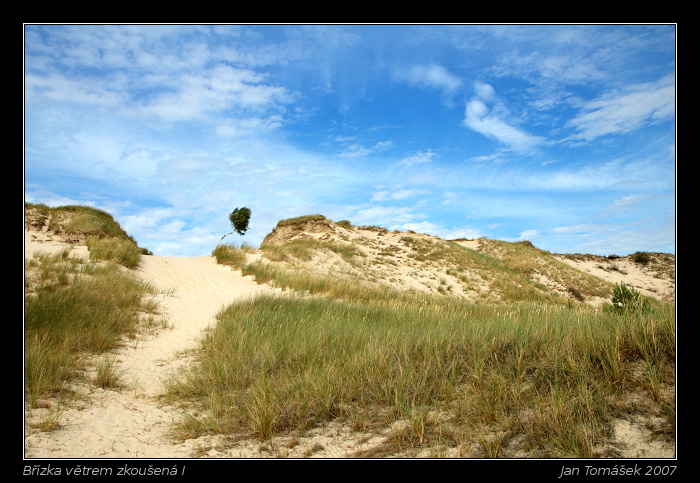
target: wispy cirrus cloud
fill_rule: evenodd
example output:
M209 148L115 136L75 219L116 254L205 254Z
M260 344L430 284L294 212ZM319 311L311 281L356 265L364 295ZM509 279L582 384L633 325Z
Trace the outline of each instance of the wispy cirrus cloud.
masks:
M566 124L576 131L569 139L575 141L581 140L588 142L602 136L613 134L623 134L660 121L671 119L675 114L675 75L670 75L652 83L637 84L611 92L606 93L596 99L583 103L579 114Z
M462 86L463 82L458 76L451 73L444 67L438 64L432 63L430 64L415 65L408 67L395 70L394 75L394 79L398 81L404 82L410 85L418 87L434 89L441 91L444 95L449 97L459 90Z
M425 151L419 151L411 155L404 157L398 164L405 167L412 167L417 165L421 165L430 162L436 158L437 154L431 150L427 150Z
M358 210L356 214L356 224L360 225L369 224L392 227L426 218L426 214L416 213L413 211L413 207L400 207L374 206L373 207L365 208Z
M239 69L224 65L218 65L202 72L184 74L175 79L166 81L159 87L166 91L150 96L145 100L137 104L139 112L154 115L167 121L177 121L198 119L210 114L231 111L236 113L235 117L251 113L255 114L269 110L276 110L292 101L293 97L286 88L268 84L264 76L246 69Z
M417 196L429 194L431 192L426 189L397 189L395 190L383 190L379 191L372 196L371 201L377 201L381 202L393 200L401 200Z

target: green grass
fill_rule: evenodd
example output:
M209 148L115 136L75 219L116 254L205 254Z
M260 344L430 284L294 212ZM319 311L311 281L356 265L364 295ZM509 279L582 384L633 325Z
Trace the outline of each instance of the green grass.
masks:
M523 242L511 243L497 240L481 239L482 246L488 255L497 256L505 266L517 273L528 276L534 272L538 272L551 278L566 288L574 287L581 298L590 297L599 297L608 298L612 293L613 285L603 281L599 278L583 272L572 267L563 262L552 257L550 253L535 247L529 242Z
M216 247L212 253L218 264L227 265L237 269L242 269L246 263L246 254L252 252L253 248L243 242L240 247L236 247L234 242L230 244L221 244Z
M360 301L369 302L375 300L413 300L421 295L414 292L402 291L380 283L371 283L343 273L333 274L314 272L307 270L296 270L284 268L264 261L258 261L247 265L243 268L242 275L252 275L258 284L269 283L284 290L292 290L304 295L325 295L343 300Z
M90 258L99 261L113 261L127 268L135 268L140 263L142 252L140 248L134 243L127 239L110 237L108 238L100 238L93 236L86 238L86 244L90 253Z
M302 238L289 241L283 244L269 244L262 246L260 250L266 259L277 262L282 261L311 261L319 251L324 250L337 254L347 261L351 261L356 256L360 253L355 245L348 243L335 242L306 238Z
M98 363L96 374L93 382L98 387L109 389L122 387L122 383L121 378L122 374L117 369L117 360L113 358L108 358Z
M134 337L138 330L157 328L155 317L156 306L147 296L154 292L153 288L141 282L125 268L132 268L138 265L141 255L149 252L138 247L134 239L125 232L110 214L95 208L71 205L52 208L42 204L25 203L25 222L34 229L46 229L47 233L61 235L78 242L84 241L90 253L90 260L70 257L71 245L56 255L38 254L25 261L24 353L25 391L29 404L34 407L41 398L69 393L66 384L78 377L84 368L84 355L104 353L122 343L124 337ZM119 384L113 363L106 361L99 365L94 383L103 387L114 387Z
M248 246L220 245L213 253L219 263L230 265L255 279L299 292L299 296L264 296L230 305L217 315L217 324L205 335L198 364L168 388L172 397L194 401L204 409L198 416L185 416L178 426L181 437L195 437L204 433L236 434L270 440L280 435L303 433L328 421L340 421L357 431L371 432L393 427L383 444L357 456L387 456L429 450L436 455L451 447L461 456L496 457L512 456L586 458L602 455L599 444L611 435L613 419L640 411L639 398L653 400L655 416L665 419L664 432L675 433L675 402L667 389L675 384L675 314L673 306L647 301L616 287L613 300L620 302L606 310L565 303L528 279L534 270L552 277L581 297L613 295L612 287L562 266L548 254L525 243L515 244L485 240L486 254L446 242L405 239L415 247L414 259L430 263L444 263L450 274L478 273L498 295L498 303L469 303L456 297L427 295L360 280L347 274L310 271L318 251L333 253L355 268L361 267L360 251L352 244L302 240L260 249L262 260L247 264ZM66 383L79 376L85 354L102 354L139 330L142 314L156 311L145 295L153 291L116 264L134 267L137 251L99 211L68 208L60 211L33 205L27 222L36 227L57 222L56 230L86 232L92 260L105 260L100 265L69 257L69 249L56 255L35 257L27 262L25 274L25 388L30 404L66 391ZM122 384L112 358L99 363L93 383L110 389ZM285 221L290 224L313 219L315 215Z
M153 314L157 306L146 297L153 289L113 263L98 265L72 259L63 252L54 256L45 256L33 259L26 264L26 288L24 319L25 327L25 388L30 404L34 405L39 398L61 392L66 382L77 376L83 354L99 354L116 347L124 337L133 337L141 323L140 313Z
M277 225L279 227L294 225L311 221L319 221L326 220L325 216L318 214L314 214L310 215L305 215L282 220L279 221Z
M484 303L542 303L560 305L585 302L590 298L608 298L612 292L612 284L578 270L527 243L511 243L481 239L486 248L485 252L473 250L454 242L405 236L400 240L409 249L408 256L428 269L437 265L445 267L446 274L453 278L437 287L438 292L451 297L455 285L462 285L462 290ZM217 247L214 253L219 263L226 264L242 270L244 275L251 275L260 283L272 283L280 287L315 294L324 293L345 298L345 290L352 292L351 299L359 292L370 290L388 291L381 284L381 278L364 267L368 261L357 242L333 241L302 238L279 244L266 244L259 249L261 259L251 264L246 263L244 253L233 246ZM320 273L314 264L322 253L338 255L345 265L336 265L332 274ZM565 293L559 293L538 282L534 274L540 274L564 287ZM277 226L290 225L319 218L321 214L284 220ZM380 263L391 263L392 250L388 250Z
M329 420L340 420L357 427L406 421L405 429L394 435L392 451L440 445L457 446L480 440L485 455L501 456L515 435L522 435L531 454L568 457L591 457L595 444L608 434L615 407L610 403L626 391L673 383L672 368L675 359L674 314L668 306L633 315L532 304L490 306L469 304L445 297L351 301L327 297L293 298L262 297L233 305L219 313L217 325L204 341L201 364L188 378L173 386L171 393L197 399L208 408L209 417L187 421L188 432L241 432L266 439L292 431L303 431ZM651 368L641 380L630 378L631 366L640 362Z
M569 299L553 292L541 284L533 280L532 275L537 273L547 277L567 288L578 301L583 301L589 297L609 297L612 292L612 285L598 278L577 270L554 258L547 252L537 249L528 242L511 243L487 239L481 239L482 250L478 251L462 246L455 242L433 241L416 241L423 246L416 246L417 256L426 258L430 261L439 261L450 264L458 270L466 269L480 274L489 284L491 293L496 295L491 298L508 302L538 302L560 304L569 303Z
M482 250L475 251L453 242L408 237L401 239L414 261L445 266L447 274L469 284L480 278L489 288L477 304L453 297L403 291L352 276L346 266L327 274L314 268L317 254L336 252L351 268L360 269L366 261L354 244L299 240L261 248L261 259L240 269L255 280L298 292L302 297L264 297L236 304L220 312L217 326L206 339L201 364L188 378L173 386L173 394L194 398L208 409L202 418L188 418L183 431L191 436L207 432L247 434L266 440L282 434L305 431L325 421L339 420L362 432L403 422L380 447L358 456L381 456L422 449L457 448L460 455L499 457L525 454L537 457L589 457L607 455L600 444L611 436L613 418L624 417L639 410L634 394L655 401L655 415L665 420L665 432L675 432L675 402L666 389L675 384L675 315L673 307L645 299L638 302L645 310L626 310L627 306L609 304L600 310L582 303L589 297L611 297L614 286L569 266L530 244L481 239ZM556 293L532 279L536 272L565 287L576 301ZM442 277L440 287L447 293L448 280Z
M88 236L109 237L129 239L133 240L121 227L110 214L102 210L88 206L76 205L66 205L54 208L50 208L50 221L49 230L57 232L65 232L71 234L79 234Z

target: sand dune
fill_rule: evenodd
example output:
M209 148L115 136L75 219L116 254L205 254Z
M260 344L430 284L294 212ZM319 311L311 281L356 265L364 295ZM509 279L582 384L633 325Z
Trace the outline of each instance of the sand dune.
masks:
M159 289L156 297L160 304L161 315L167 319L169 327L126 344L106 357L116 357L127 387L120 390L106 390L86 384L76 386L86 396L68 407L58 407L53 403L47 403L46 407L28 410L25 423L25 458L188 458L194 455L223 458L279 456L261 446L259 441L240 441L234 445L222 443L224 436L206 436L181 442L174 441L168 434L173 422L182 416L184 409L167 405L158 398L165 390L164 382L192 363L191 349L195 349L205 330L214 323L216 313L223 307L242 298L279 291L266 285L258 285L251 277L243 277L239 271L217 264L213 257L178 257L144 256L135 274ZM675 280L645 272L624 260L617 261L614 269L604 260L580 260L566 259L567 263L611 281L633 281L636 286L653 296L672 297L675 291ZM344 429L341 424L334 422L313 431L298 444L299 453L285 455L302 457L303 446L322 445L326 450L314 453L315 457L343 457L360 447L380 443L386 435L378 431L370 437ZM661 443L649 443L648 438L635 427L630 427L623 433L631 456L673 457L674 447ZM25 259L38 251L56 253L70 246L40 231L25 231ZM365 236L382 250L394 247L397 259L404 249L399 235L367 232ZM46 415L60 410L60 428L47 432L39 431L34 424ZM85 246L73 246L72 256L88 256ZM469 248L478 249L477 241L464 241Z
M156 397L164 392L164 381L188 363L186 351L195 347L204 330L212 324L219 309L241 298L272 290L229 268L217 264L212 257L168 257L144 256L141 265L136 271L139 277L157 287L162 293L158 298L163 316L167 318L170 329L161 330L156 336L147 337L136 344L129 343L109 356L117 357L124 380L128 382L128 389L113 391L86 386L80 389L88 391L86 400L75 407L61 408L61 428L50 432L40 432L30 427L32 422L40 418L46 409L34 410L28 419L25 456L31 458L153 458L188 457L197 441L190 441L184 444L170 444L167 432L174 418L179 417L179 410L160 404ZM39 251L55 253L66 248L66 244L47 240L39 241L28 232L26 239L25 257ZM76 254L82 253L85 247L75 247Z

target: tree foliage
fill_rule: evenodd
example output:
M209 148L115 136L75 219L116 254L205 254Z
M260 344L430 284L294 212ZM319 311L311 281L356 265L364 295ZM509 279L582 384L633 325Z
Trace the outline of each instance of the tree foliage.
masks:
M244 235L248 228L249 220L251 215L251 211L248 207L243 207L234 209L229 215L229 219L235 232L236 232L240 235Z
M235 208L229 215L229 220L231 223L233 230L222 237L217 244L217 247L225 237L235 232L242 236L248 229L249 222L251 214L251 210L247 207L243 207L241 208Z

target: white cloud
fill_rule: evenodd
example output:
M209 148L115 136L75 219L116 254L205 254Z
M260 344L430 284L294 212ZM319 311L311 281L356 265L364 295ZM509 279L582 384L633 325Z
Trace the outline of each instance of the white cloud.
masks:
M396 72L394 77L398 80L404 81L412 85L437 89L442 91L447 94L450 94L461 88L462 82L460 78L450 73L442 66L435 64L417 65Z
M377 201L379 202L391 200L400 200L416 196L422 195L429 194L429 190L425 189L399 189L394 191L390 190L383 190L376 193L372 196L371 201Z
M75 103L84 105L101 106L116 106L125 101L125 95L110 87L110 83L100 82L96 83L91 79L69 78L57 73L48 73L44 75L30 74L25 75L25 83L26 101L31 102L44 98L54 101Z
M532 52L524 56L516 55L507 55L502 58L499 65L494 68L500 76L513 76L522 77L535 84L545 85L553 83L560 84L582 84L604 79L606 75L598 69L595 63L590 57L590 51L580 52L571 51L565 55L552 53ZM580 43L580 37L576 37Z
M614 159L608 162L587 164L571 167L554 165L553 169L544 169L507 173L500 173L503 184L515 189L526 189L550 191L574 190L572 191L591 190L628 189L632 187L636 189L661 190L672 189L672 180L669 184L667 164L655 164L647 160L636 160Z
M219 130L221 135L246 134L254 127L265 129L279 126L288 105L296 99L293 93L284 87L272 84L267 76L249 69L228 65L222 62L221 53L210 49L199 40L186 40L173 45L169 36L178 30L160 26L144 29L125 26L105 26L101 28L86 28L57 28L51 32L55 37L54 41L70 45L69 49L57 48L52 44L43 44L39 36L27 34L31 41L26 48L25 96L28 103L46 101L112 108L111 114L126 114L130 116L145 114L166 121L188 121L205 119L209 116L229 119Z
M162 83L156 87L166 90L149 98L148 102L141 104L139 108L142 112L152 114L168 121L176 121L197 119L211 113L221 113L231 109L255 112L278 108L292 101L292 96L285 88L264 84L265 77L247 69L236 69L222 64L201 72L184 74L167 80L160 79Z
M391 141L379 141L369 148L360 143L355 143L347 144L344 149L339 155L340 156L346 158L354 158L368 156L372 154L385 151L391 148L394 143ZM337 138L341 140L352 140L355 138Z
M439 237L445 240L468 239L476 239L484 236L483 232L476 228L446 228L441 225L426 221L421 222L416 222L406 223L390 227L390 229L397 229L401 231L406 231L410 230L419 233L423 233Z
M356 225L364 225L368 224L386 226L392 226L412 222L419 218L425 218L425 216L420 214L415 214L411 212L412 208L408 207L391 207L378 206L359 210L354 218Z
M215 131L218 136L227 138L240 137L271 130L281 127L285 119L280 115L271 115L266 117L249 117L242 119L227 119L218 126Z
M551 229L551 233L556 234L587 234L593 231L606 231L605 225L599 225L588 223L583 224L565 226L561 226Z
M652 59L629 54L630 43L598 40L596 51L583 38L580 29L553 29L568 42L547 48L554 40L550 29L538 29L535 41L524 26L503 46L498 35L487 36L465 27L476 42L460 42L460 50L438 51L459 29L430 28L442 40L421 45L415 35L404 45L395 41L399 28L389 27L379 36L361 34L365 28L298 26L72 26L27 26L25 35L26 165L27 199L104 206L129 201L114 212L143 245L155 251L183 254L207 252L228 227L226 215L235 206L251 205L255 218L246 240L260 241L279 219L317 212L362 224L379 224L435 234L444 238L477 238L479 229L460 226L467 219L488 231L500 223L499 233L507 237L534 236L531 227L569 247L580 237L615 234L581 228L580 232L548 231L547 227L589 222L598 214L623 223L673 212L673 201L633 193L670 193L673 188L673 158L659 152L672 142L673 132L638 146L596 144L573 150L561 142L556 153L534 153L546 141L537 134L583 142L674 117L674 77L601 94L600 84L622 86L626 79L658 80L672 61L673 42L664 41L664 56ZM498 79L497 89L485 82L470 84L459 77L466 67ZM464 146L460 138L468 129L495 142L490 152L482 146ZM368 102L362 116L345 116L337 106L361 100ZM425 114L417 118L415 111L395 109L407 91ZM389 127L393 142L366 137L371 132ZM455 100L467 91L464 105L450 111L438 101ZM320 155L319 140L326 138L337 156ZM639 39L657 39L656 31L645 28ZM574 97L580 92L593 92L586 103ZM566 125L566 118L575 105L581 111ZM396 146L405 156L383 156ZM624 48L626 57L602 56ZM463 115L461 126L452 124L452 114ZM323 73L333 90L323 90ZM389 70L395 65L407 66L401 72ZM513 52L536 53L513 58ZM656 42L652 55L662 54ZM408 123L398 117L413 116Z
M442 228L440 226L433 223L426 221L422 222L412 223L404 223L396 228L402 231L406 231L410 230L419 233L434 234Z
M511 125L504 119L508 114L504 105L496 99L495 90L489 85L482 82L475 82L476 96L466 103L464 125L475 131L499 142L516 151L526 151L543 142L542 138L527 133ZM488 102L492 107L487 106Z
M638 217L634 216L631 222L619 223L585 223L573 225L559 226L548 231L546 236L541 237L542 241L554 246L565 247L565 251L569 253L588 253L602 255L616 254L624 255L638 251L664 251L670 253L675 253L675 221L673 216L665 217Z
M657 82L634 85L619 92L609 93L584 104L580 114L568 122L569 126L574 128L577 132L571 139L590 141L598 137L613 134L621 134L635 130L643 126L670 119L675 115L675 76L671 75L663 78Z
M436 154L430 150L424 152L422 151L418 152L413 155L403 158L399 163L399 165L411 167L417 165L427 163L431 161L435 158Z
M363 157L368 155L372 153L371 149L358 143L353 143L345 148L340 154L341 157L350 158L359 157Z
M616 200L607 207L611 209L610 210L615 212L628 210L638 203L642 203L654 198L659 195L653 194L632 194L624 197Z
M442 204L446 206L452 205L456 205L460 199L460 195L458 193L449 191L445 191L443 194L443 200Z
M496 96L494 88L490 85L481 81L476 80L474 84L474 88L476 93L476 96L481 99L489 102L494 101Z
M526 241L524 240L531 241L540 237L540 233L538 230L530 229L532 230L526 230L521 232L519 236L519 240L522 241Z

